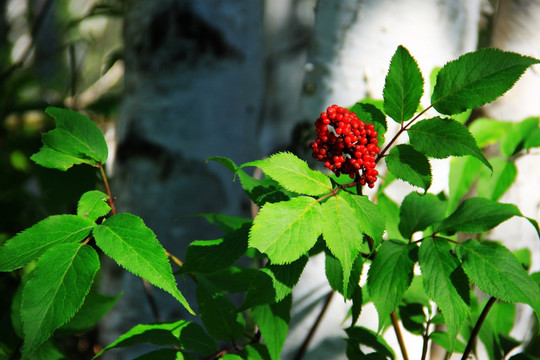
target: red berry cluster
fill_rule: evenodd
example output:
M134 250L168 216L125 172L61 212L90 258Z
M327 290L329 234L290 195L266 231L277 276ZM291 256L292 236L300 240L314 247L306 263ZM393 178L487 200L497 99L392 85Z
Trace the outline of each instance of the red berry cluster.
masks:
M375 168L375 157L380 151L376 132L373 124L367 124L360 120L355 113L333 104L314 122L317 133L317 139L309 145L313 151L312 155L316 159L323 162L326 167L331 170L338 176L342 174L348 174L352 179L358 176L361 186L366 184L372 189L376 181L378 172Z

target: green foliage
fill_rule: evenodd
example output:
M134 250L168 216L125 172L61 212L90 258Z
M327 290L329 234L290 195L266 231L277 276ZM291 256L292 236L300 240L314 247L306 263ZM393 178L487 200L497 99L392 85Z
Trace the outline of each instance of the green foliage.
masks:
M111 349L147 343L160 347L138 359L189 359L219 357L226 359L279 360L289 330L294 302L292 293L312 255L325 255L325 276L331 288L350 302L350 323L342 349L349 359L393 359L397 356L380 335L389 323L400 326L428 341L433 341L451 352L470 352L462 339L472 345L478 338L485 346L490 360L504 357L521 342L508 336L514 322L514 302L530 305L540 318L539 274L528 275L526 253L518 258L502 245L485 239L487 232L514 216L526 218L540 235L537 220L525 217L515 205L497 202L512 185L518 175L515 160L540 144L540 127L536 117L514 124L470 117L472 109L493 100L508 90L528 67L539 60L489 48L464 55L438 71L429 107L448 117L422 118L423 76L409 51L400 45L392 58L381 100L364 99L349 108L364 122L374 124L382 150L374 161L379 162L384 156L388 172L379 178L381 185L374 194L362 195L365 189L357 178L331 176L313 169L292 153L284 152L240 165L225 157L209 157L232 172L251 201L260 208L254 219L212 213L198 214L224 233L220 239L191 241L182 260L167 252L141 218L129 213L117 213L103 167L108 155L106 143L98 127L89 118L67 109L47 108L57 127L43 135L43 147L31 159L39 165L64 171L76 164L86 164L98 169L105 183L105 191L92 190L82 193L75 215L52 215L12 237L0 246L0 268L22 284L10 295L10 319L0 318L15 341L0 341L0 356L20 354L23 359L62 358L54 338L92 328L122 296L103 296L91 288L100 266L98 256L102 251L123 268L172 295L186 309L194 313L176 284L175 274L195 283L198 315L202 326L188 320L137 325L106 347L96 357ZM448 194L427 194L432 182L430 158L452 158ZM379 315L378 332L355 325L366 302L373 302ZM400 205L387 194L388 185L398 178L423 191L406 193ZM471 289L473 285L492 298L486 304L478 302ZM401 125L397 133L388 137L386 115ZM242 168L256 165L265 175L261 179L248 175ZM481 148L493 144L501 152L487 159ZM359 284L365 263L369 264L366 287ZM410 142L392 146L405 131ZM461 241L457 233L475 234L476 239ZM432 324L445 324L447 331L432 331ZM26 169L21 156L14 155L18 168ZM239 308L234 301L240 294L243 303ZM173 274L170 259L180 268ZM441 312L433 312L432 301Z

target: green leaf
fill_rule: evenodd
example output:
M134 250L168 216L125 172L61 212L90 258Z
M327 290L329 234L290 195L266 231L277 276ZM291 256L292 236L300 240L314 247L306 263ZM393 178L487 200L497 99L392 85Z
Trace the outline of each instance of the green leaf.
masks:
M424 81L418 65L407 49L400 45L397 49L392 58L387 76L386 75L385 84L383 92L384 106L385 113L398 123L402 123L410 119L414 115L420 104L420 99L423 94L423 89Z
M484 241L480 242L474 239L471 239L459 244L456 249L458 257L462 260L463 268L472 281L484 292L489 295L493 296L504 301L525 303L530 305L535 311L540 319L540 290L536 283L531 279L520 263L510 251L499 243L488 241Z
M215 157L210 157L206 159L206 163L208 163L208 161L214 161L219 163L226 167L227 169L233 173L237 173L238 167L231 159L225 157L217 156L213 156Z
M72 332L80 332L89 328L97 324L97 323L104 315L110 311L117 301L122 295L121 293L114 297L102 295L94 291L90 291L86 297L82 306L72 319L63 325L60 329Z
M531 117L533 118L528 118L518 123L513 123L510 128L501 139L500 146L500 150L503 155L509 158L516 154L524 148L525 141L534 130L538 129L539 119L538 117Z
M452 158L450 165L449 178L449 187L448 208L449 212L454 211L463 197L470 191L472 185L476 179L482 168L481 162L475 158L471 157L465 157L461 158Z
M406 144L401 144L392 148L387 156L384 157L389 171L398 178L407 182L414 186L418 186L426 191L430 187L432 180L431 167L429 162L425 155L415 149L411 146Z
M432 331L429 336L431 340L439 345L449 352L462 353L464 352L466 347L464 343L458 339L453 339L450 334L444 332L438 331Z
M95 359L107 351L113 348L127 347L139 344L149 343L161 346L175 346L185 350L192 350L202 355L211 355L219 350L216 341L205 332L200 325L184 320L180 320L175 322L148 324L140 324L136 325L113 342L105 347L93 358Z
M477 192L479 197L484 197L491 200L497 201L510 187L514 182L517 176L517 167L513 162L497 157L495 158L491 158L490 161L493 167L493 173L491 174L486 171L482 171L480 174L477 185Z
M391 347L386 342L382 336L369 329L362 327L356 326L345 329L348 338L346 339L347 343L347 351L346 349L347 358L351 360L362 359L378 359L382 360L389 359L395 359L395 355ZM370 350L374 350L374 352L364 353Z
M233 231L225 235L222 239L214 240L194 241L190 243L186 251L184 263L181 269L183 273L199 272L204 273L214 272L232 265L244 254L247 249L247 243L250 225L246 224L239 229Z
M99 268L99 261L97 253L90 246L70 243L72 244L60 244L46 251L40 258L30 278L24 287L20 312L23 326L24 340L22 351L22 358L26 359L42 344L51 336L52 332L71 319L80 308L89 290L95 275Z
M460 156L469 155L473 156L481 161L491 170L492 168L490 164L478 147L475 140L465 126L454 120L437 117L421 121L412 126L408 131L410 142L415 149L423 153L429 157L438 158L445 158L451 156Z
M256 344L251 344L245 347L238 353L241 359L252 360L271 360L270 355L267 348L266 348L265 344L260 344L254 343ZM224 358L226 360L236 360L236 357L228 357L226 354ZM235 355L230 354L233 356Z
M261 333L271 358L274 360L279 360L281 351L285 342L289 328L290 316L290 312L292 304L292 296L288 296L278 303L260 305L253 308L251 314Z
M340 292L346 294L349 284L349 279L354 262L360 252L363 241L363 232L364 232L362 220L355 212L354 203L348 198L352 196L348 194L345 196L333 196L321 205L323 217L322 228L323 236L328 248L336 258L340 261L343 272L343 275Z
M418 257L423 279L424 288L428 296L432 298L440 309L444 317L447 328L450 341L450 350L454 347L456 338L462 326L467 320L470 310L470 296L469 283L460 263L456 257L452 255L450 245L446 240L437 238L428 238L423 240L419 250Z
M384 193L380 192L377 197L378 199L378 205L386 220L386 234L389 239L402 239L404 240L398 228L399 220L399 214L400 210L398 205Z
M288 265L276 265L268 264L265 268L258 270L258 275L254 278L247 291L246 298L240 310L244 310L261 304L280 302L291 293L293 288L297 283L301 275L308 260L308 256L304 256Z
M511 88L529 66L539 63L540 60L510 52L504 52L500 50L491 48L484 48L471 53L464 54L456 60L447 63L438 73L437 80L431 99L432 106L440 113L451 115L460 113L468 109L477 108L498 98Z
M435 230L439 232L452 233L458 232L471 233L478 233L487 231L514 216L522 216L518 208L513 204L508 204L500 203L479 197L465 199L456 210L447 218L435 226Z
M250 285L259 273L259 269L236 267L232 266L212 273L205 274L206 279L222 292L227 293L232 293L247 292Z
M221 293L217 291L213 285L202 277L198 277L197 290L197 301L201 319L210 335L216 339L226 341L233 341L241 337L245 327L245 322L241 313L237 312L236 308L230 300Z
M87 237L96 224L90 219L74 215L69 215L53 215L41 221L29 228L19 233L4 244L0 249L0 271L12 271L26 265L31 261L39 257L50 248L61 244L78 242Z
M44 134L42 138L44 145L39 152L31 157L32 160L45 167L56 168L62 170L66 170L70 167L76 164L85 163L95 166L106 163L108 152L108 148L101 130L87 117L81 114L71 110L52 107L47 107L46 112L56 120L56 129L50 131Z
M416 244L404 244L399 242L395 242L390 240L382 243L368 271L367 283L370 296L376 308L379 315L379 332L392 311L396 309L412 280L414 265L416 263L418 248Z
M473 121L468 128L471 133L476 140L477 144L480 148L490 145L492 145L499 141L512 125L512 123L488 118L478 118Z
M148 228L140 218L132 214L126 213L121 213L112 216L96 227L93 232L97 246L106 254L127 270L171 294L192 314L194 314L184 297L179 291L165 252L152 230Z
M298 195L286 190L275 181L267 176L260 180L247 175L244 171L238 169L238 174L242 187L251 200L257 205L261 207L267 202L272 203L288 200Z
M315 245L318 237L321 233L322 213L319 203L313 198L301 196L284 202L274 203L266 203L260 210L253 223L249 238L249 245L266 254L274 264L286 264L298 259Z
M152 351L146 354L140 356L133 360L198 360L197 356L187 353L183 353L174 349L157 349L159 350Z
M524 148L528 150L535 147L540 147L540 128L535 128L537 129L532 130L530 134L527 137L524 143Z
M446 203L433 194L427 194L421 195L416 192L412 192L404 198L400 208L400 218L399 229L404 238L409 239L415 232L424 230L429 226L444 219L446 207Z
M317 196L329 193L332 189L332 185L329 178L321 172L315 171L310 169L305 161L301 160L293 154L288 152L281 152L273 155L265 159L246 163L241 167L248 166L257 166L266 174L276 181L287 190L302 194Z
M385 217L384 215L377 205L370 201L367 196L354 195L347 192L338 193L350 206L354 212L355 216L358 218L362 231L373 239L376 245L382 240L382 236L385 229Z
M80 199L78 204L77 213L78 216L86 217L94 221L103 216L107 215L111 210L110 206L107 202L108 196L104 193L100 191L96 190L92 190L84 193Z
M426 321L426 317L424 312L423 305L418 303L405 303L399 306L399 315L405 329L413 334L418 335L423 335L425 330L424 328L424 324Z

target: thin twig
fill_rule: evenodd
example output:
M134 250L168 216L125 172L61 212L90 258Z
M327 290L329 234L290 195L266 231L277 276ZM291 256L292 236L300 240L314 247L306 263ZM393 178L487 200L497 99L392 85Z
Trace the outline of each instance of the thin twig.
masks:
M109 184L107 178L106 174L102 165L100 164L98 167L100 171L106 190L108 198L107 201L110 207L113 214L114 216L117 213L114 204L114 199L112 196Z
M392 323L395 331L396 335L402 354L404 360L409 360L402 333L400 328L398 319L397 315L395 311L392 311L391 316Z
M319 325L327 310L332 298L334 294L334 291L331 291L327 296L326 300L318 316L310 330L301 346L297 352L293 360L300 360L304 356L311 341Z
M486 318L488 313L493 305L497 299L494 297L490 297L478 319L472 332L462 357L461 360L466 360L469 356L471 352L475 342L476 338L478 335L481 327Z

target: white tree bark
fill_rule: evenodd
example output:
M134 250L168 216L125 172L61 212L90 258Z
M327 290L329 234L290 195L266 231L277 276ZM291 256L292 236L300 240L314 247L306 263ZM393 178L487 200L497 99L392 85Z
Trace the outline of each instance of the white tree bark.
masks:
M126 71L124 97L117 128L118 147L113 186L118 211L134 213L144 219L167 250L182 259L187 245L195 239L212 239L221 236L201 218L184 216L202 213L248 214L249 204L229 172L216 163L205 164L205 159L211 156L227 156L239 164L259 157L260 151L255 137L263 98L263 60L262 37L263 2L259 0L162 0L156 1L130 0L126 14L124 34ZM106 293L125 292L113 311L101 324L101 342L107 344L137 323L154 321L144 295L140 280L110 263L101 284ZM169 320L183 318L194 320L171 296L157 289L153 289L161 318ZM195 310L193 284L188 279L178 286ZM141 349L132 348L109 355L116 359L132 359Z
M465 52L475 50L478 38L478 29L482 14L482 0L438 1L412 0L318 0L314 29L308 63L303 94L301 100L301 113L314 121L320 112L333 103L349 106L365 97L382 98L382 90L391 57L399 44L407 47L417 61L426 80L424 102L429 98L429 76L434 67L441 66ZM298 285L293 291L294 301L290 334L286 342L283 359L292 359L319 312L325 295L330 291L324 272L324 259L320 256L310 260ZM350 324L343 322L351 305L334 299L311 343L304 359L345 359L344 328ZM434 181L431 191L436 192L447 189L447 163L438 161L433 172L440 175ZM377 330L377 313L371 305L362 309L361 325ZM406 340L411 360L420 358L422 338L409 335ZM390 194L398 203L412 189L402 184L393 188ZM393 333L389 331L385 336L400 358L398 344ZM395 133L395 129L389 129L389 134Z

